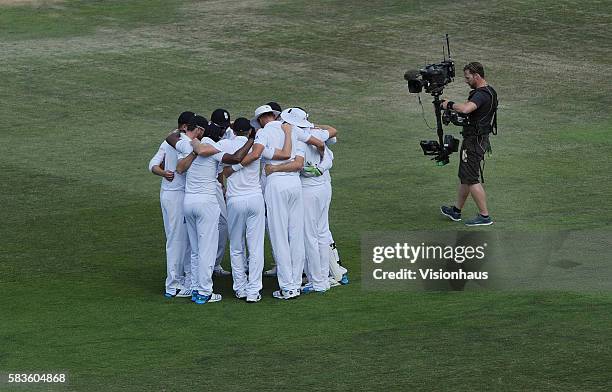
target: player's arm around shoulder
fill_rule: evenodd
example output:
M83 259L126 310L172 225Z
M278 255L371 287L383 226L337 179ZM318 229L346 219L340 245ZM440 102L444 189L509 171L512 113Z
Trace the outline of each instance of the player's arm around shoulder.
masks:
M176 172L182 174L186 172L190 167L193 161L197 156L194 152L189 139L185 138L181 138L175 145L174 147L177 152L179 159L177 163Z
M216 146L207 142L202 142L196 139L191 141L191 145L196 156L200 156L207 157L214 155L222 151L216 147Z
M330 125L314 124L313 123L313 127L316 128L320 129L327 132L327 139L331 139L337 137L338 132L336 128Z
M295 150L296 152L293 160L289 162L277 165L273 165L267 164L264 169L267 175L277 172L296 172L302 170L304 167L304 160L306 145L302 142L297 142Z
M273 173L280 172L296 172L302 170L304 166L304 157L297 155L292 161L285 163L277 165L265 164L265 170L267 176Z
M337 135L337 129L329 125L317 125L313 124L313 128L311 130L309 138L305 141L308 144L315 146L319 152L320 155L323 156L325 151L326 143L329 139L335 139Z
M226 153L223 156L221 162L225 164L240 164L244 159L247 155L253 146L256 135L256 130L251 130L246 143L236 151L232 154Z
M196 157L197 155L193 152L192 152L185 157L178 160L176 170L179 174L182 174L186 172L189 168Z
M281 150L275 149L271 159L276 160L283 160L290 159L293 146L293 141L292 126L287 123L281 124L281 128L285 134L283 146Z
M231 154L235 153L239 148L235 140L222 140L218 143L221 146L224 153ZM242 169L244 167L239 163L237 164L224 164L222 172L222 175L227 179L234 173Z
M246 155L241 161L240 163L243 167L247 166L261 158L262 155L264 151L264 145L257 143L252 144L252 148L251 152Z
M267 135L263 129L258 130L253 130L249 135L249 140L253 137L253 141L250 147L251 151L249 153L247 148L247 153L239 163L241 167L243 167L251 164L251 163L260 159L268 143ZM247 140L247 144L249 143Z
M176 129L173 131L166 137L165 142L167 143L174 148L181 138L180 130Z

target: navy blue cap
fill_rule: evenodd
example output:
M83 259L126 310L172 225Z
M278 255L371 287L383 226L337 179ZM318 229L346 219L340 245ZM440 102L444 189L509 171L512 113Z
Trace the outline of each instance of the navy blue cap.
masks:
M226 128L230 125L230 115L228 111L224 109L215 109L211 115L211 122L215 123L215 124L220 126Z
M218 125L212 122L210 122L207 126L205 132L204 131L204 136L209 138L216 142L220 140L223 136L225 134L226 128Z

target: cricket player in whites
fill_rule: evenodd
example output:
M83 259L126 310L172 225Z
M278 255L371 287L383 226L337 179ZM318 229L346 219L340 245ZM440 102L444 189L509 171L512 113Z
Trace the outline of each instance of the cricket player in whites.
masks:
M169 298L191 296L191 281L190 260L191 254L184 217L183 208L185 181L185 176L176 172L178 158L176 150L165 141L160 146L158 151L149 163L149 171L161 177L160 201L166 239L166 252L167 274L164 297ZM185 132L189 123L194 116L193 112L187 111L179 115L177 132Z
M224 175L227 179L226 187L227 211L230 246L230 253L233 281L233 287L236 297L254 303L261 300L260 290L262 289L262 275L264 263L265 207L259 179L259 159L246 167L234 165L238 170L234 171L231 166L224 167ZM243 146L248 142L248 134L254 130L246 118L239 118L234 121L233 127L234 139L225 139L220 144L226 153L233 153ZM245 237L248 250L248 259L245 247Z
M218 178L217 197L221 212L219 222L219 240L215 265L214 270L214 275L222 277L232 275L229 271L224 270L221 264L223 260L228 239L227 207L223 187L223 178L222 173L224 165L220 164L218 170ZM222 148L224 142L228 142L235 137L233 131L230 126L231 122L230 113L224 109L220 108L214 110L211 115L211 123L223 129L223 135L219 143Z
M304 265L304 240L303 236L304 214L301 185L297 171L274 173L266 178L265 193L264 197L267 209L267 215L270 238L278 271L277 275L280 289L273 293L274 297L280 299L292 299L300 296L301 278ZM255 115L252 121L257 122L262 128L258 131L253 149L242 162L242 166L246 166L261 157L265 149L272 150L281 150L285 142L285 135L290 134L292 146L290 160L296 161L298 165L303 165L304 146L302 142L298 142L291 130L291 124L283 124L275 119L280 114L268 105L262 105L255 110ZM285 163L288 160L274 159L268 159L264 157L264 163L274 165Z
M227 179L227 194L228 220L230 236L230 253L232 265L233 287L237 298L244 299L248 302L257 302L261 299L260 292L262 288L262 275L264 264L265 206L260 181L260 158L245 166L241 164L224 167L224 174ZM237 118L232 126L236 137L233 141L225 141L222 146L227 153L232 153L241 147L247 140L246 135L254 129L247 118ZM264 151L263 156L272 159L285 159L291 156L291 133L285 133L283 149L270 151L270 156ZM248 259L246 255L245 238L248 249Z
M336 245L329 227L329 217L326 213L323 224L327 239L329 256L329 282L331 287L348 284L349 282L347 269L340 264L340 257ZM328 125L313 124L313 128L307 129L307 134L310 134L313 139L325 140L325 150L333 162L333 152L328 148L337 142L337 129ZM321 176L326 188L329 193L331 202L332 187L331 186L331 176L329 170L323 162L319 164L312 162L306 162L304 170L301 172L302 178L305 176ZM305 117L308 118L308 113ZM324 165L321 167L317 166Z
M316 125L308 122L308 114L302 108L289 108L281 113L281 119L294 125L299 124L301 126L294 126L293 130L297 135L297 140L307 142L305 165L299 176L302 181L305 210L306 250L306 273L309 284L302 287L302 293L307 293L313 291L313 280L317 280L319 276L311 277L308 269L311 264L317 264L317 257L314 253L315 247L313 240L317 237L321 263L330 267L323 275L327 281L326 288L348 284L348 272L340 263L339 255L329 227L329 206L332 194L330 170L333 159L333 152L327 147L336 143L337 130L333 127L328 125ZM312 211L311 206L316 206L323 194L327 200L326 211L321 211L320 219L314 219L312 215L316 209ZM268 165L265 172L293 170L292 165L287 164L273 167ZM264 274L276 274L276 267ZM321 291L321 283L314 291ZM311 200L316 196L318 200ZM319 152L318 158L315 152Z
M333 156L328 148L324 147L323 154L313 145L306 145L303 166L299 168L305 212L305 229L304 233L306 264L305 269L308 281L301 289L301 293L324 292L330 288L329 274L330 270L329 253L329 244L326 225L331 197L331 188L322 176L323 172L329 170L332 165ZM305 134L298 136L298 140L313 137L317 138L322 144L328 139L332 130L335 137L336 132L334 128L329 127L330 130L314 129L314 125L307 120L308 114L300 108L288 108L281 113L281 119L293 126L293 132ZM294 169L295 162L275 166L266 165L265 170L267 175Z
M213 284L212 277L217 251L219 231L218 229L220 210L216 194L217 190L217 170L219 162L232 164L239 163L253 144L254 135L249 135L249 141L234 154L224 154L217 143L222 135L222 129L208 122L202 116L195 116L194 122L189 124L188 131L197 130L203 131L202 143L195 134L187 134L191 140L181 139L172 134L167 138L168 143L175 146L181 159L177 165L177 172L187 171L185 188L184 209L190 243L192 248L197 256L191 258L192 274L192 301L198 304L221 301L221 294L213 293Z

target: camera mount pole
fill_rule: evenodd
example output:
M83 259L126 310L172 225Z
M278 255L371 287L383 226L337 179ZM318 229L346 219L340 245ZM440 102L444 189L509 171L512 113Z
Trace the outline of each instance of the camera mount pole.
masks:
M434 99L432 102L434 106L437 125L437 133L440 147L442 148L443 146L443 135L444 135L442 126L441 113L441 109L440 104L441 102L439 98L442 93L441 91L437 91L432 93Z

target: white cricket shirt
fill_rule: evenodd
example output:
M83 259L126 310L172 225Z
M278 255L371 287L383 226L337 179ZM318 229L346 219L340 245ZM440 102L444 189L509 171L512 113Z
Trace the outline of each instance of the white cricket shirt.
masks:
M258 131L254 143L261 144L265 148L282 150L285 138L285 134L281 127L282 123L279 121L273 121L266 124L266 126ZM303 143L298 141L296 132L292 132L292 150L290 160L276 160L264 158L262 163L267 164L278 165L292 161L296 155L304 155L304 148ZM285 176L291 176L295 177L299 176L299 172L276 172L266 177L271 178Z
M237 172L235 172L227 178L226 187L227 185L226 195L228 198L240 196L248 196L262 193L260 182L260 159L258 159ZM247 137L241 136L237 136L233 139L229 140L222 144L223 151L224 153L233 154L242 147L248 141Z
M222 159L224 153L219 145L206 136L201 142L212 146L220 152L213 155L206 157L200 155L194 159L186 174L185 189L185 194L201 194L216 195L218 183L217 178L217 172L218 166ZM191 144L187 140L181 139L176 146L179 153L179 157L185 157L193 151Z

